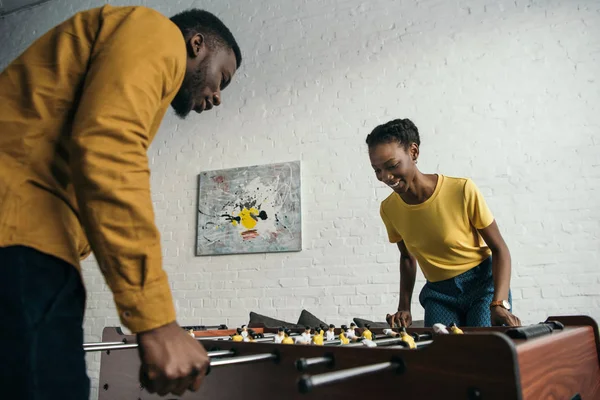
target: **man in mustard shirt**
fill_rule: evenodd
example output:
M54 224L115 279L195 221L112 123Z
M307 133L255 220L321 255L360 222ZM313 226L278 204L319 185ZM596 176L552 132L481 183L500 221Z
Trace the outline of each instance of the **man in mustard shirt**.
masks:
M392 188L392 193L381 203L380 212L390 242L397 244L400 252L400 297L397 311L387 317L389 323L407 327L412 323L411 300L415 282L417 261L427 281L418 299L425 310L424 325L430 327L437 323L462 326L520 325L520 321L512 312L512 299L510 291L511 263L510 253L493 216L480 192L472 180L445 176L440 174L423 174L417 167L420 148L420 139L417 127L408 119L396 119L376 127L366 138L370 160L377 178Z
M0 391L9 398L30 399L88 399L89 385L82 346L85 293L80 274L80 260L93 251L112 294L122 323L138 336L142 383L150 392L182 394L188 389L197 390L209 362L204 348L178 326L168 280L162 267L160 237L155 223L150 192L150 172L146 153L169 106L183 119L193 110L200 113L221 104L221 92L231 81L241 62L241 52L230 30L215 16L202 10L188 10L169 19L146 7L113 7L109 5L79 13L39 38L0 74L0 320L3 324L0 330Z

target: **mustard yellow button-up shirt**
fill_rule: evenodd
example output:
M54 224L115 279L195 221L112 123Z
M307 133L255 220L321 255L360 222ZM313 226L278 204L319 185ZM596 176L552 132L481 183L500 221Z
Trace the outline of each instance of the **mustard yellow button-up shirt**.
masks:
M186 66L186 47L182 32L166 17L146 7L113 7L109 5L79 13L42 36L0 74L0 246L25 245L54 256L80 268L79 261L93 251L114 297L122 323L135 333L175 321L175 312L167 277L162 267L160 237L155 225L149 185L150 172L146 153L166 111L182 83Z

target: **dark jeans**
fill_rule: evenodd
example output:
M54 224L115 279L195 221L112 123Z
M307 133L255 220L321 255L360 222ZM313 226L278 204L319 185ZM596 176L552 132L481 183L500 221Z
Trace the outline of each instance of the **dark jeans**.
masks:
M78 271L72 266L56 258L27 247L12 246L0 249L0 398L30 400L88 400L90 391L83 348L83 319L85 307L85 291Z

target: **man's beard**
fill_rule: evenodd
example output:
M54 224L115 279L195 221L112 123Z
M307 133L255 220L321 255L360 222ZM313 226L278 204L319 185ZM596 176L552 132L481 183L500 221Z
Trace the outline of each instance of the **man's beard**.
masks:
M194 95L200 91L206 84L207 66L207 59L204 59L199 65L196 71L185 76L182 84L178 92L171 102L171 105L178 116L183 119L188 115L191 110L191 107L194 101Z

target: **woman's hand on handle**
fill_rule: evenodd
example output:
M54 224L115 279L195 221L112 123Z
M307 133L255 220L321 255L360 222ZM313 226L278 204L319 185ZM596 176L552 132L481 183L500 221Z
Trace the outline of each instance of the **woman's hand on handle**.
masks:
M502 307L491 307L491 322L492 326L502 326L504 325L514 327L522 325L520 319L508 310Z
M412 323L412 319L411 312L407 310L403 310L397 312L393 314L386 314L386 321L391 328L400 327L409 327Z

